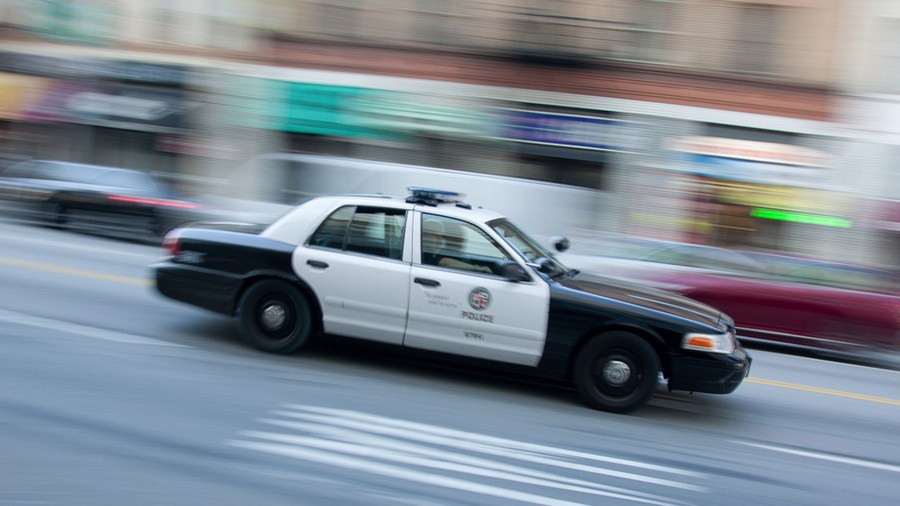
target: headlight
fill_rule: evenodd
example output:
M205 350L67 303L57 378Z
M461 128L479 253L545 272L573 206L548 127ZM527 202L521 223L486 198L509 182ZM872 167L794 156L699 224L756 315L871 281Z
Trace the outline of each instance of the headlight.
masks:
M685 335L682 340L682 348L713 353L729 354L735 351L736 347L736 339L733 333L730 332L725 334L708 334L690 333Z

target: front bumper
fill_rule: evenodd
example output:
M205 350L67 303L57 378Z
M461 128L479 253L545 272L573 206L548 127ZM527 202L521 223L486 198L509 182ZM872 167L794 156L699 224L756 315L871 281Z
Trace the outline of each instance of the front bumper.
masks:
M668 381L669 390L676 390L707 393L726 394L733 392L749 374L752 359L743 348L738 348L730 355L721 355L701 353L670 357L671 368Z

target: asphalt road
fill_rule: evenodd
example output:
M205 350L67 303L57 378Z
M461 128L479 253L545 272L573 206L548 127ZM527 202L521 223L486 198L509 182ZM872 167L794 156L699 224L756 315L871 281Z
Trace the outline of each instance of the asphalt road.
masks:
M159 248L0 221L0 505L221 505L274 504L457 505L509 504L894 505L900 493L900 371L756 351L751 377L731 396L669 394L661 390L649 406L629 416L588 410L573 391L427 363L380 349L341 341L289 357L266 355L241 344L230 319L163 299L152 290L147 267L163 254Z

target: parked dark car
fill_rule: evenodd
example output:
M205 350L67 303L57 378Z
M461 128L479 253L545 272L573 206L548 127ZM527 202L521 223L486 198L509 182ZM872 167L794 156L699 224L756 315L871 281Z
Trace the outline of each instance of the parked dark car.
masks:
M4 204L4 211L15 217L58 227L133 238L160 240L168 230L187 222L209 217L201 211L201 205L178 194L160 179L146 172L123 168L50 160L28 160L12 165L0 174L0 199Z
M840 355L868 355L886 352L900 352L900 275L884 269L769 252L745 251L700 245L630 237L618 237L587 241L573 241L572 250L559 256L567 265L590 272L645 283L684 295L717 308L733 317L742 342L794 347Z

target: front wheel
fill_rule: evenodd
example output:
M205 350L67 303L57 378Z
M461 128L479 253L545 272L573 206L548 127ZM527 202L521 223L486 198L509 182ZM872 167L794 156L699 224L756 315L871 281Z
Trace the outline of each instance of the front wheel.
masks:
M599 410L620 413L627 413L644 405L655 394L660 368L660 360L655 350L646 340L627 332L610 332L592 338L582 349L575 363L574 381L579 393L590 406Z
M312 336L314 327L309 303L303 293L293 285L285 281L272 279L255 282L241 296L237 312L239 331L242 339L250 345L263 351L282 354L290 354L308 343Z

